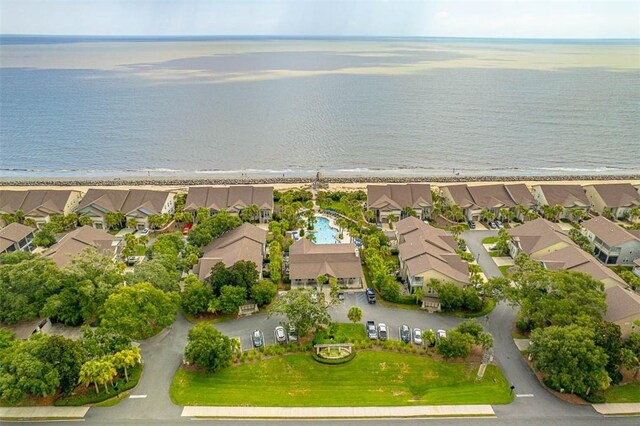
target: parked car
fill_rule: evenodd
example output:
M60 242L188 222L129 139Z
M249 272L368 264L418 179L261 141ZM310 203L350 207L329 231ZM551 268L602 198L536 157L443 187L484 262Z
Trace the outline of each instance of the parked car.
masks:
M376 327L374 321L367 321L366 324L366 331L368 338L372 340L376 340L378 337L378 335Z
M498 229L502 229L503 227L503 223L501 221L497 220L493 221Z
M142 236L149 234L149 229L147 228L145 228L140 231L139 230L139 235Z
M410 333L410 328L405 324L404 324L399 328L399 332L400 340L406 343L408 343L409 342L411 338Z
M371 288L367 288L366 292L367 300L369 304L374 304L376 303L376 299L374 290Z
M382 323L381 322L378 326L378 336L379 340L387 340L388 337L386 324Z
M264 338L262 332L258 330L256 330L252 333L251 337L252 343L255 348L263 347L264 343Z
M315 291L311 293L311 301L314 303L318 303L318 295Z
M497 229L497 225L493 221L489 221L488 224L491 229Z
M294 342L298 340L297 331L295 327L295 326L290 324L288 327L288 340Z
M447 338L447 335L445 330L439 329L436 333L436 339L439 340L443 338Z
M283 326L277 326L274 331L274 336L277 343L283 344L287 342L286 334Z
M340 301L344 301L345 299L345 293L341 291L339 291L338 294L338 300Z
M422 340L422 333L421 329L417 328L414 328L413 331L413 342L417 345L422 345L423 341Z
M130 266L134 265L137 263L138 259L136 256L130 256L126 258L126 264Z
M183 236L189 235L188 234L192 228L193 224L191 223L187 223L184 227L182 232Z
M475 229L476 227L475 222L473 221L468 221L467 223L470 229Z

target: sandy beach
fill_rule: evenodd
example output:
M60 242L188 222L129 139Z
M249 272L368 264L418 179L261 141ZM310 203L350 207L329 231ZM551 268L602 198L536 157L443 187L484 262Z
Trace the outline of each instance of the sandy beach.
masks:
M272 186L277 190L286 190L296 188L310 188L311 180L287 183L283 182L266 182L262 179L248 179L244 181L239 179L223 183L215 181L209 184L189 184L163 183L161 179L147 178L149 179L131 180L119 185L117 181L110 181L106 185L104 180L96 180L95 184L91 184L88 180L79 185L77 181L59 180L53 180L41 185L41 180L15 183L0 180L0 190L69 189L85 192L90 188L129 189L134 188L154 190L165 190L181 192L186 192L190 186L217 186L240 185ZM455 178L443 183L440 178L432 181L403 179L399 182L397 178L389 178L381 177L373 179L367 178L361 180L349 178L349 182L341 182L337 179L326 179L329 191L345 191L366 190L367 185L371 185L389 183L428 183L435 187L459 183L465 183L472 186L496 183L523 183L530 187L537 184L572 184L585 185L597 183L630 183L635 186L640 184L640 176L609 177L595 176L574 177L550 176L537 176L536 178L526 177L512 177L490 180L478 180L471 177L466 180L462 178Z

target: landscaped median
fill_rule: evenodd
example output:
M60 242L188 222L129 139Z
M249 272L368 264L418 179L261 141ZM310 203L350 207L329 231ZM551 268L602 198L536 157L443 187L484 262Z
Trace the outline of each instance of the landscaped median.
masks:
M412 354L371 350L359 351L350 363L339 365L327 365L316 362L308 352L275 357L259 361L230 367L215 373L208 373L179 369L175 376L169 392L173 402L180 405L283 407L348 407L482 404L505 404L511 402L513 397L509 385L497 366L489 365L482 380L476 381L478 364L470 362L454 363Z

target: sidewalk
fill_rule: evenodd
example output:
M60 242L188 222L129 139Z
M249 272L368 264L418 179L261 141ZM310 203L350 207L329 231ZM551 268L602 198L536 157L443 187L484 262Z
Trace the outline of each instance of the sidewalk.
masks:
M85 416L90 407L63 407L43 406L41 407L0 407L0 419L8 420L9 419L35 420L56 419L81 419Z
M592 404L593 408L599 413L605 416L620 415L640 415L640 403L605 403L601 404Z
M441 406L401 406L379 407L233 407L189 406L184 407L181 417L212 418L306 418L310 419L319 418L416 418L439 417L496 417L491 405L443 405Z

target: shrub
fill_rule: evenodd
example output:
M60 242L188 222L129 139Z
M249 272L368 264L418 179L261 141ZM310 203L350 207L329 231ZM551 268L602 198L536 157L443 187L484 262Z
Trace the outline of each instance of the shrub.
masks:
M351 361L355 358L357 352L353 351L352 352L352 353L346 357L338 359L329 359L323 358L318 355L314 352L312 354L313 359L317 362L324 364L331 365L338 365L345 364Z

